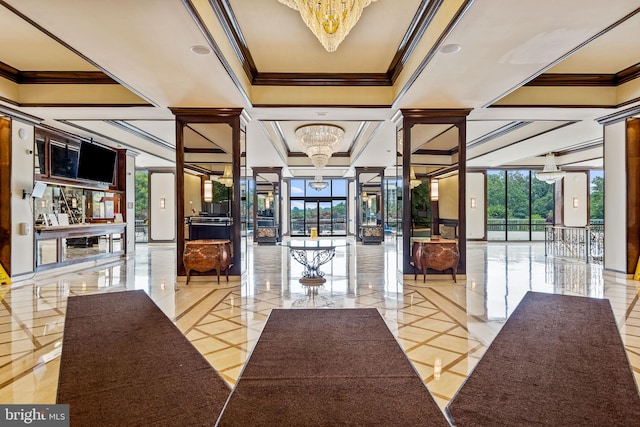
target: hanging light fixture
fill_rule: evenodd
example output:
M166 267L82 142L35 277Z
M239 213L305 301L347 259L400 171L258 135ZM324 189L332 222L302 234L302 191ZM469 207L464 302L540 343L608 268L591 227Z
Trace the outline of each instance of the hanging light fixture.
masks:
M304 22L328 52L334 52L345 38L358 21L364 8L377 0L278 0L282 3L295 10L298 10Z
M431 187L430 192L430 197L431 201L438 201L439 199L439 183L438 179L431 179L430 184Z
M213 182L210 180L205 180L203 184L203 198L204 202L209 203L213 201Z
M416 175L413 166L411 166L410 171L410 189L412 189L422 184L422 181L416 178Z
M225 165L224 170L222 177L218 177L218 182L222 184L226 187L230 187L233 185L233 181L232 170L230 165Z
M363 202L367 202L369 199L367 193L363 191L362 194L362 198Z
M344 135L344 129L338 126L327 124L311 124L302 126L296 129L295 134L298 144L310 158L312 163L316 169L321 169L326 166L330 157L341 145Z
M309 182L309 187L317 191L320 191L327 187L329 183L328 182L323 180L322 176L318 175L317 174L314 180L314 181Z
M565 176L566 172L560 170L555 161L555 155L552 153L547 153L545 163L543 171L538 172L537 171L535 175L537 179L544 181L552 185L555 181L561 180Z

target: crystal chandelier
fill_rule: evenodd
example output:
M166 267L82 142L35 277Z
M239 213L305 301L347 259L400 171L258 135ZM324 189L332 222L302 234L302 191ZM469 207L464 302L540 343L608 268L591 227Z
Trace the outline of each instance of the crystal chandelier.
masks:
M231 167L230 165L225 165L223 175L217 179L218 182L222 184L226 187L231 187L233 184L233 179Z
M416 178L416 175L413 166L411 166L410 171L410 189L412 189L422 184L422 181Z
M334 52L350 31L355 26L361 15L364 8L377 0L278 0L282 3L299 12L303 20L308 27L318 39L328 52Z
M309 186L313 189L317 191L320 191L327 187L329 183L328 182L323 180L322 176L318 175L316 175L315 179L309 183Z
M309 156L314 167L319 170L326 166L331 155L338 149L342 142L344 135L344 129L335 125L327 124L313 124L302 126L296 129L295 134L298 143L305 153Z
M555 157L553 153L546 154L545 164L542 172L536 172L536 178L546 182L552 184L556 181L561 179L565 176L566 172L562 171L557 166L555 161Z

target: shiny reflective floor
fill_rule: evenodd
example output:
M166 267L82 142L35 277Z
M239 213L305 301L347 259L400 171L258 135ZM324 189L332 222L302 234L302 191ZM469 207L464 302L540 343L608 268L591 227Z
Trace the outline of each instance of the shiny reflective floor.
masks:
M306 286L299 283L304 268L290 256L285 246L250 246L247 253L248 269L241 282L215 282L194 281L187 285L175 281L175 245L137 245L135 258L107 266L0 288L0 403L55 403L66 301L68 296L143 288L230 385L234 385L273 308L303 309L310 307L348 308L373 307L378 309L440 406L444 408L473 369L505 322L528 290L610 299L637 384L640 380L640 282L604 277L601 266L545 258L543 243L470 243L467 248L467 275L455 284L449 274L415 280L397 276L395 242L390 240L381 246L354 244L337 247L335 258L319 268L325 273L326 283L316 286Z

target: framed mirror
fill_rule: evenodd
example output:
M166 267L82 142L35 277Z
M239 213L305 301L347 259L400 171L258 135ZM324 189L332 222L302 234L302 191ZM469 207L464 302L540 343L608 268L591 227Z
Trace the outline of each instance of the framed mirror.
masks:
M277 167L253 167L253 177L255 185L254 204L253 214L254 216L254 239L259 244L275 244L281 240L281 220L280 199L281 189L281 168Z
M176 186L178 209L177 268L178 276L200 276L207 276L225 274L238 277L244 271L243 254L246 247L246 205L242 204L241 195L246 183L242 179L241 150L241 109L173 109L176 116ZM202 266L190 262L191 253L204 253L211 255Z

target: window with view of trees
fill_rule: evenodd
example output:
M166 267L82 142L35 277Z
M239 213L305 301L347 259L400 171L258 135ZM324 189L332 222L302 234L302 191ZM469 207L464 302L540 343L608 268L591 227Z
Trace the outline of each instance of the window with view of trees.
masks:
M148 221L149 217L148 200L148 170L137 170L135 173L135 232L136 242L146 242L148 234Z
M544 240L544 225L553 222L553 212L554 204L553 185L546 183L535 178L533 172L529 170L512 170L508 171L490 170L487 173L487 204L488 240Z
M591 170L589 176L590 174L590 225L600 225L604 223L604 172L601 170Z
M328 183L327 187L318 191L310 188L309 183L314 179L291 179L290 184L290 201L291 205L290 220L291 236L310 236L312 228L316 228L320 236L345 236L347 232L347 179L325 179Z

